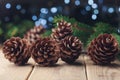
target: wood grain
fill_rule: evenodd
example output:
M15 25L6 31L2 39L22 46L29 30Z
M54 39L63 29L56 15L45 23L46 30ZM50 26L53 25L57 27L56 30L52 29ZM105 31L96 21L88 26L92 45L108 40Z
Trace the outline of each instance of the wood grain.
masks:
M86 80L85 68L83 58L83 56L81 56L77 61L75 64L69 65L60 60L58 62L56 66L50 67L41 67L37 65L35 67L31 75L28 80Z
M113 64L104 66L96 65L95 66L91 60L90 60L88 56L85 56L84 58L86 65L87 76L88 80L120 80L120 62L119 61L115 61Z
M1 49L0 51L0 80L26 80L29 74L32 69L32 65L31 64L24 66L17 66L11 63L7 60L5 59L3 55Z
M120 61L116 61L110 65L102 66L98 65L94 65L92 61L91 61L87 55L81 55L78 60L74 64L70 65L60 60L58 61L57 65L50 67L42 67L34 63L35 62L31 59L29 60L29 64L24 66L17 66L5 59L0 49L0 80L120 80Z

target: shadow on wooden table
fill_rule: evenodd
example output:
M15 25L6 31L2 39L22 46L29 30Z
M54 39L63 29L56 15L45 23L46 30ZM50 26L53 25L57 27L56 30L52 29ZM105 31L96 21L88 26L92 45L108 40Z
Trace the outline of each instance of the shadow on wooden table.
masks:
M112 63L110 64L104 65L100 65L101 67L105 67L116 68L120 68L120 64L118 63Z

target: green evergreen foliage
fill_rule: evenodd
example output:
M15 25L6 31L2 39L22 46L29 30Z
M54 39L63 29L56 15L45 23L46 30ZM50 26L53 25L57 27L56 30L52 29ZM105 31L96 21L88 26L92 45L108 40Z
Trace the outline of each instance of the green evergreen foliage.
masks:
M0 35L2 35L3 31L1 27L0 30Z
M18 31L18 36L23 37L24 34L30 29L34 27L34 23L31 21L27 20L23 20L22 22L18 24L18 29L21 31Z
M14 36L16 36L23 37L23 36L26 32L28 30L33 27L34 27L34 23L32 21L26 20L24 20L20 22L16 22L2 23L1 21L0 26L0 36L2 33L2 37L1 35L0 37L2 40L3 41Z
M50 36L52 32L51 30L47 30L42 34L40 35L43 37L50 37Z
M8 29L8 32L7 32L5 37L7 38L11 38L13 36L17 36L17 34L19 30L17 26L12 27L9 31Z
M117 33L112 33L112 34L116 39L118 41L119 49L117 56L116 56L119 61L120 59L120 35L116 34Z
M112 33L112 34L116 39L119 45L119 49L120 47L120 35L116 33Z
M1 36L3 32L1 20L0 22L0 36Z
M98 33L113 33L117 31L115 27L114 27L109 24L101 22L99 22L95 24L94 31Z

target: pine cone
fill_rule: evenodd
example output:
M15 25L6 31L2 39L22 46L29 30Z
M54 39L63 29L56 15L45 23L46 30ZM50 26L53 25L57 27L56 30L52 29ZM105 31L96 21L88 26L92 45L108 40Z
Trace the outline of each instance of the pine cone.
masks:
M28 59L30 58L30 54L28 52L29 48L28 50L29 46L30 45L28 45L26 40L24 39L22 39L18 37L12 37L12 38L7 40L7 41L4 42L3 47L3 51L5 58L14 63L18 65L25 65L23 64L27 63Z
M59 21L61 22L57 23L58 28L56 29L52 29L52 32L51 37L57 41L58 42L63 39L67 36L72 35L72 31L71 26L72 26L71 23L67 23L66 21Z
M98 36L98 37L93 40L92 41L89 46L88 49L88 54L94 62L94 63L99 64L110 64L113 60L114 62L116 54L118 51L118 44L115 38L110 34L102 34Z
M40 38L40 34L41 34L46 30L41 26L36 27L35 25L35 27L27 32L24 36L24 38L28 40L30 42L28 43L33 43L34 42L38 39Z
M82 48L82 44L80 40L76 37L72 36L68 36L66 37L62 40L60 45L61 55L61 59L66 62L70 64L71 63L72 63L78 58L81 53Z
M32 54L32 58L36 61L35 62L43 66L49 66L54 64L58 61L59 57L59 49L55 42L56 41L51 40L53 39L47 38L42 38L44 39L41 38L38 40L33 44L32 43L32 47L30 49Z

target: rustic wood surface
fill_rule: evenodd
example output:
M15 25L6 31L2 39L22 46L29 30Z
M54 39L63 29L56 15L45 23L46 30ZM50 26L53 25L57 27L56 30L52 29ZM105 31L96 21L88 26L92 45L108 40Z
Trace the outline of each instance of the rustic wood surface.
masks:
M34 63L34 62L31 58L29 61L27 65L23 66L17 66L5 59L3 55L1 49L0 51L0 80L120 80L120 62L116 60L113 64L104 66L95 65L89 58L89 57L85 55L81 55L78 60L74 64L70 65L60 60L58 62L55 66L47 67L42 67Z
M87 74L85 75L87 75L87 79L90 80L120 80L120 61L117 61L117 60L110 65L100 66L101 65L96 65L90 60L88 56L84 56L85 63L86 67Z
M57 65L56 65L52 67L41 67L37 65L35 65L35 67L32 73L31 74L30 78L28 79L31 80L81 80L79 79L84 80L86 80L86 74L85 76L86 72L85 74L85 68L83 60L83 56L79 56L81 57L76 61L77 62L71 65L69 65L60 60L58 61Z

